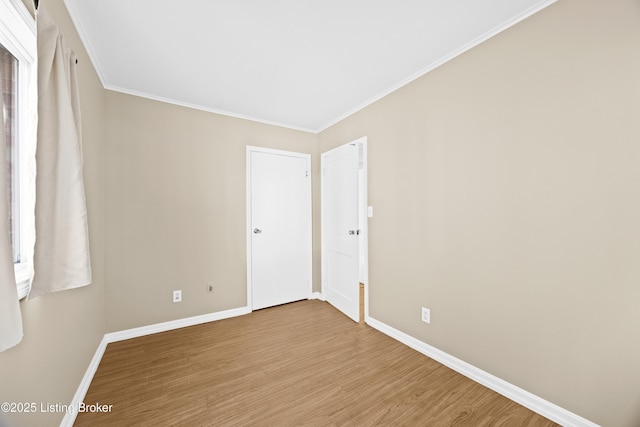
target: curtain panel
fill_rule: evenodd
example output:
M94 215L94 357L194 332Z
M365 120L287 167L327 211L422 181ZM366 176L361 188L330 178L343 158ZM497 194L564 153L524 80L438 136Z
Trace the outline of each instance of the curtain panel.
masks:
M87 213L83 177L83 164L80 109L76 70L77 64L74 52L68 47L60 30L41 3L36 12L38 57L38 122L36 160L36 204L35 208L36 232L34 255L34 276L29 299L53 292L85 286L91 283L91 271Z

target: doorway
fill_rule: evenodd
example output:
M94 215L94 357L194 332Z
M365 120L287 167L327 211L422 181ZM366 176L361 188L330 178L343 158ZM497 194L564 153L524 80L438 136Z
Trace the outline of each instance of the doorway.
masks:
M255 310L309 298L312 291L312 258L311 175L311 156L307 154L247 146L247 305L251 310Z
M364 284L364 318L368 318L368 224L369 210L367 204L367 139L364 137L321 154L321 213L322 227L321 231L322 243L322 291L325 299L357 323L360 319L360 284Z

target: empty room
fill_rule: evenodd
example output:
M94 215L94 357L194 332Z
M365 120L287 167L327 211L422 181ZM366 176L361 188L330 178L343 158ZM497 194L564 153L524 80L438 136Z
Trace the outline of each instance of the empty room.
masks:
M640 427L640 4L637 0L339 1L300 0L179 2L39 0L0 0L0 83L2 103L0 198L0 427L115 425L248 425L585 426Z

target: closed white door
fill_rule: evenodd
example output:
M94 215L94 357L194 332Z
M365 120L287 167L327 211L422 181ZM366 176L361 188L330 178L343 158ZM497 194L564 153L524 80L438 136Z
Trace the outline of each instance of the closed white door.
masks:
M322 154L321 158L322 180L322 252L322 273L323 289L327 301L355 321L359 321L359 236L361 232L358 227L359 223L359 178L358 173L359 165L358 148L356 144L347 144Z
M254 310L308 298L311 296L311 207L310 156L305 154L265 149L254 147L247 147L248 187L247 207L248 281L248 306Z

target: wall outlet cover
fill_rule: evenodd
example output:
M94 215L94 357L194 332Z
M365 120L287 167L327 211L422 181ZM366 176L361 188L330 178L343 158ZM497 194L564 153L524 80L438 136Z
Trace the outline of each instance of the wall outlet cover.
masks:
M173 293L173 302L181 302L182 299L181 290L174 290Z
M430 311L428 308L422 307L422 314L421 318L423 322L430 324Z

